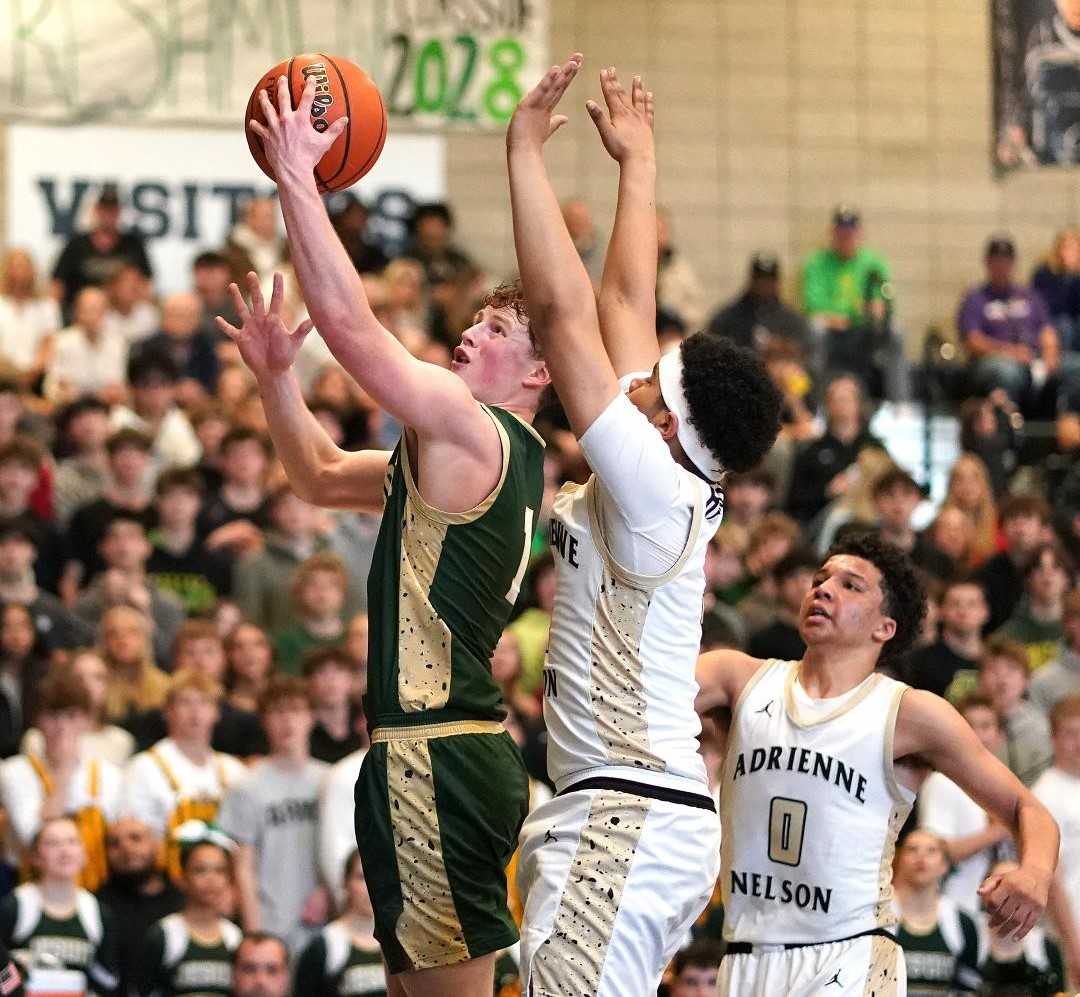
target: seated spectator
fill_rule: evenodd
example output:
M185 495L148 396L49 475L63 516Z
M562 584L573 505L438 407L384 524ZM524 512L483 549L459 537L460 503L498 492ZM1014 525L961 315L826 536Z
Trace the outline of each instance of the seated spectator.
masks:
M0 604L17 605L24 608L30 615L33 630L42 639L45 650L49 652L59 649L67 650L92 643L95 629L70 612L57 596L40 588L34 573L42 536L37 526L28 516L0 520Z
M123 264L114 273L105 287L108 300L108 308L105 321L106 327L111 333L118 334L130 347L152 335L159 327L159 311L151 302L152 290L145 276L138 267L131 264Z
M366 204L351 191L342 191L328 205L332 224L358 273L380 273L388 263L387 255L368 235L369 210Z
M130 606L144 613L152 620L155 659L167 662L178 629L184 620L183 605L178 598L157 586L146 574L146 565L152 551L145 529L139 518L117 513L110 521L99 546L104 565L104 571L94 579L75 603L74 613L91 625L97 626L108 609L120 605Z
M269 510L270 503L265 481L269 465L270 449L266 438L253 430L236 428L227 432L220 444L219 469L222 475L221 486L206 505L200 517L200 533L213 545L248 547L253 534L256 541L261 542L261 531L270 527ZM218 532L223 526L231 526L234 530ZM234 524L244 527L238 532Z
M978 582L970 578L959 578L945 585L939 614L940 634L933 643L912 652L904 669L904 679L915 688L927 690L943 697L959 671L974 673L977 669L984 650L982 630L989 613L984 593Z
M182 836L180 889L183 895L183 907L157 921L146 933L139 959L139 969L132 993L140 997L227 994L231 981L233 956L242 938L242 931L220 913L232 883L234 843L220 830L193 820L176 831Z
M380 321L412 352L420 349L427 341L427 306L425 291L423 266L416 260L409 258L399 258L392 261L384 271L382 280L385 287L385 304L379 313Z
M995 634L1022 644L1027 651L1030 670L1036 671L1054 656L1064 634L1063 623L1064 598L1073 586L1075 573L1068 556L1058 544L1046 544L1037 549L1023 569L1023 596L1010 617Z
M1032 787L1033 793L1049 810L1060 827L1061 841L1057 878L1066 912L1071 917L1073 930L1070 934L1075 939L1076 929L1080 924L1080 696L1068 696L1058 702L1049 713L1053 742L1053 765L1045 771ZM1070 967L1080 966L1080 946L1066 953ZM1060 919L1056 925L1060 937L1066 938Z
M803 357L810 352L811 332L805 318L798 312L786 305L780 298L780 264L778 258L770 253L757 252L751 257L748 284L741 295L713 315L705 328L709 332L732 339L737 344L764 352L775 339L794 347Z
M746 650L752 657L764 659L800 660L805 650L805 644L798 630L799 615L804 597L810 588L812 579L822 561L812 550L796 549L778 562L772 572L777 592L777 601L774 621L751 635Z
M993 997L997 995L1022 995L1026 997L1055 997L1063 991L1066 984L1066 974L1061 952L1057 944L1047 937L1042 925L1036 924L1021 941L1016 941L1014 936L987 930L987 950L980 969L983 982L981 993ZM1003 875L1018 869L1018 864L1012 860L996 863L991 871L993 875Z
M152 270L146 252L144 237L135 229L122 230L120 226L121 203L117 186L111 182L102 185L98 199L94 206L91 226L88 231L74 234L61 252L53 270L54 288L66 315L70 310L77 294L86 286L101 286L118 268L126 263L134 265L148 278L152 278Z
M542 705L535 695L529 695L521 691L519 684L521 676L521 656L517 639L511 630L504 630L497 643L491 659L491 675L501 689L503 703L508 713L508 718L519 724L523 721L539 720L542 713Z
M129 346L119 333L110 331L106 324L107 298L102 290L95 288L85 288L76 299L74 309L74 323L58 333L46 368L42 390L46 399L55 404L67 404L84 394L94 395L107 404L113 404L125 398L125 367Z
M362 712L353 696L357 664L341 645L332 645L328 647L317 647L307 651L302 660L302 674L307 683L314 720L310 738L310 755L316 760L332 764L366 746L365 726Z
M284 676L271 679L260 700L260 717L270 745L270 756L255 764L247 775L230 787L222 802L219 820L222 829L238 842L236 873L242 923L246 931L271 930L288 943L291 951L298 951L309 940L315 927L325 922L329 906L329 895L319 883L316 861L318 837L318 802L320 788L329 766L310 757L309 742L314 720L306 683L300 679Z
M99 498L105 490L109 476L109 462L106 444L109 434L109 409L105 404L90 396L76 401L59 412L56 418L58 434L64 455L56 468L53 485L53 502L54 514L59 524L66 526L77 508Z
M201 305L200 331L208 334L212 342L219 343L222 337L215 320L217 316L222 316L230 323L239 327L240 321L234 302L228 290L231 279L228 260L218 252L202 252L195 257L192 263L192 288Z
M156 513L152 504L152 489L149 470L151 441L144 434L132 429L121 429L109 437L106 444L108 459L108 480L101 497L76 508L68 528L72 559L76 565L77 581L85 587L103 568L99 547L111 519L118 514L136 517L148 531L156 524Z
M801 524L807 524L824 509L828 502L844 494L855 482L848 472L861 450L868 446L884 449L884 445L867 430L862 389L856 378L844 375L834 379L825 391L826 431L821 438L807 445L795 458L788 501L788 510Z
M202 476L208 493L216 495L222 483L222 476L219 465L221 444L231 427L229 419L222 407L212 402L194 408L190 417L202 450L202 458L196 469Z
M214 394L218 380L219 366L214 339L201 328L202 304L198 296L190 292L180 292L168 296L162 301L160 330L140 343L132 352L137 357L155 354L168 356L180 378L175 391L181 404L190 405Z
M67 558L67 545L64 537L50 521L31 506L32 498L39 484L43 460L42 450L26 436L16 436L0 446L0 516L8 520L21 518L29 520L36 529L37 559L34 563L34 572L37 584L51 593L58 594L62 567Z
M1043 299L1052 323L1058 332L1063 350L1080 350L1079 326L1080 320L1080 231L1074 228L1064 228L1056 236L1049 256L1033 272L1031 286Z
M1050 511L1044 498L1031 495L1016 495L1004 499L1000 508L1000 522L1006 545L1004 551L993 556L979 570L977 576L984 588L990 609L990 618L985 629L992 633L1005 623L1012 614L1023 594L1023 568L1032 558L1039 547L1049 539Z
M369 640L369 620L367 612L359 612L354 615L347 626L344 644L346 650L356 664L356 671L354 675L354 693L361 696L367 687L368 654Z
M131 408L121 405L113 409L111 421L113 428L133 428L146 434L152 441L151 453L154 463L154 477L167 467L195 467L201 456L201 447L186 414L176 403L179 374L177 366L167 353L148 349L135 353L128 362L127 377L131 392Z
M760 586L764 586L769 596L773 595L771 574L776 565L789 554L799 539L800 532L797 524L783 513L771 512L762 517L750 533L740 577L733 583L716 592L717 599L729 605L737 605Z
M1018 431L1014 423L1018 411L1002 390L983 398L971 398L962 403L960 410L962 460L968 453L982 462L993 499L1000 499L1007 491L1009 481L1017 466L1019 443ZM994 549L989 546L987 554Z
M291 985L288 948L282 940L267 932L254 932L246 934L234 955L231 997L289 997Z
M1014 642L992 638L986 643L980 664L979 688L989 699L1004 723L1005 735L1005 763L1027 785L1032 785L1053 760L1050 739L1050 728L1044 715L1024 698L1029 680L1026 649Z
M141 611L127 606L116 606L103 614L99 628L99 650L108 670L108 686L106 702L106 716L109 721L130 731L136 727L145 712L163 706L169 686L169 677L155 665L150 621Z
M326 541L317 530L321 512L297 496L288 485L282 485L273 492L266 501L269 523L263 548L237 560L233 568L235 598L246 618L258 626L270 630L284 629L297 623L298 617L292 594L293 581L300 565L308 558L326 548Z
M236 282L242 287L246 286L246 277L249 272L255 272L264 285L269 283L275 271L281 269L288 261L288 241L280 234L278 225L279 209L274 199L267 197L256 197L250 199L242 208L240 218L233 227L221 252L229 267L231 280Z
M692 943L675 955L671 968L671 980L669 986L670 997L710 997L717 992L717 983L724 947L720 942L704 939Z
M908 992L914 994L935 992L974 993L980 985L979 965L982 961L984 944L974 918L941 893L941 882L949 867L941 839L924 830L912 830L899 846L893 875L894 902L899 918L895 933L896 940L903 950L907 968Z
M180 910L183 904L183 896L161 871L159 864L161 842L143 822L131 817L121 817L108 825L105 840L109 877L97 892L98 900L111 911L117 925L130 926L128 930L119 930L116 935L117 961L120 968L120 994L129 994L139 976L141 959L144 951L144 937L137 927L155 924L163 918Z
M336 555L320 552L308 558L299 566L293 580L292 589L295 611L298 621L294 626L278 630L274 637L276 659L279 670L289 675L300 675L303 656L309 649L339 643L344 635L343 611L348 580L344 565Z
M1016 405L1027 411L1052 411L1059 386L1068 408L1080 407L1080 360L1062 352L1059 335L1052 325L1042 298L1029 288L1016 284L1014 280L1016 249L1010 237L998 234L988 242L985 255L987 282L971 289L961 302L956 323L970 358L969 370L974 389L983 396L1002 388Z
M678 318L687 329L694 331L700 328L706 317L704 289L695 268L685 254L674 245L670 215L666 208L660 207L656 210L658 260L657 283L657 305L660 310Z
M232 585L232 566L224 551L209 550L198 538L197 523L204 492L203 480L196 470L173 468L165 471L158 479L156 489L157 526L149 535L152 551L146 565L147 577L163 591L170 593L179 600L188 615L206 614L214 608L219 598L230 595Z
M530 566L526 589L530 593L526 609L506 627L517 639L521 662L520 688L527 694L534 694L542 687L543 665L554 602L556 581L554 559L550 553L546 552Z
M40 634L36 632L33 619L26 607L15 603L0 606L0 757L8 757L16 753L25 723L34 710L31 704L38 691L38 683L48 669L48 650Z
M307 945L299 956L294 975L294 992L310 993L314 997L338 997L345 994L369 995L375 997L386 994L386 981L380 948L374 934L374 916L358 851L353 850L347 861L344 878L346 903L342 916L328 924Z
M573 198L564 201L561 205L561 213L568 232L595 288L599 288L605 256L588 203L578 198Z
M319 831L318 854L319 869L322 881L330 886L337 910L343 909L348 903L347 887L338 875L350 856L356 852L355 821L355 787L367 749L361 748L332 766L325 778L320 792L318 825Z
M932 772L926 777L917 797L918 826L941 840L951 869L944 881L943 894L974 919L980 914L978 889L986 878L995 859L1011 842L1007 827L991 821L984 809L941 772ZM989 699L973 693L958 703L957 708L985 748L997 757L1004 753L1004 734L1000 718Z
M55 334L62 326L60 311L54 298L42 293L33 258L26 249L12 247L7 250L0 261L0 360L14 369L22 386L31 387L44 372L51 343Z
M74 652L67 666L71 674L82 681L89 695L91 708L87 728L82 735L80 753L83 759L100 759L118 767L124 766L134 752L135 742L130 732L106 722L106 712L109 689L109 671L102 657L93 649L83 648ZM43 757L46 753L44 735L37 727L31 727L25 733L20 748L22 754Z
M43 754L18 755L0 764L0 794L16 845L24 855L47 820L69 815L77 826L84 853L80 885L95 891L106 878L105 825L117 816L121 786L121 771L110 762L85 755L83 738L89 729L93 707L89 691L79 676L65 670L51 673L42 684L36 722L43 735Z
M1056 703L1065 697L1080 694L1080 589L1074 589L1065 597L1062 616L1063 638L1057 647L1054 657L1033 676L1029 691L1031 702L1048 715Z
M769 471L760 468L741 474L732 473L725 479L724 490L724 506L723 523L733 523L748 529L753 528L764 514L774 505L776 486L775 478Z
M896 466L889 454L882 448L871 445L860 450L855 461L844 474L849 484L842 493L828 503L818 516L806 528L809 535L814 538L814 545L823 558L834 541L851 532L864 532L874 529L880 516L874 498L874 489L881 478L895 470Z
M242 622L230 631L225 640L225 647L227 662L226 684L228 701L234 709L256 714L258 700L273 669L273 648L264 631L252 623Z
M244 766L235 757L212 751L211 736L219 715L220 687L204 675L183 670L172 676L166 698L165 715L168 737L136 755L126 769L122 813L139 818L157 835L166 841L165 868L176 883L180 877L179 849L171 837L174 831L188 820L213 821L217 816L220 803L226 792L246 774Z
M948 572L941 577L946 580L955 576L963 576L976 560L975 553L976 530L969 514L958 506L947 502L940 507L933 521L924 533L927 545L943 559L942 564L948 564Z
M471 266L470 258L453 243L454 216L451 210L444 202L431 202L418 205L411 221L412 240L405 253L406 258L416 260L422 265L426 282L430 284L452 279L458 272Z
M934 548L928 538L916 532L911 524L912 518L925 497L924 491L906 471L895 466L876 479L873 487L873 501L877 515L877 525L882 537L909 555L914 564L935 577L948 577L952 572L952 566L947 558Z
M72 971L73 980L85 989L77 991L112 995L119 983L116 953L117 927L110 912L90 893L78 886L86 858L76 822L69 817L57 816L45 821L34 837L31 850L31 861L38 875L36 880L19 887L0 902L0 942L10 950L23 971L30 992L49 993L36 975L37 970L63 968Z

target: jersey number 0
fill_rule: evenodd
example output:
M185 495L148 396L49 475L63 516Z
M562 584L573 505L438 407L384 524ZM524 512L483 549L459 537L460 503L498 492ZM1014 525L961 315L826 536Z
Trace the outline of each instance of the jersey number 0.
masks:
M801 860L807 811L807 804L803 801L779 797L774 797L770 804L768 857L775 862L791 866L798 866Z

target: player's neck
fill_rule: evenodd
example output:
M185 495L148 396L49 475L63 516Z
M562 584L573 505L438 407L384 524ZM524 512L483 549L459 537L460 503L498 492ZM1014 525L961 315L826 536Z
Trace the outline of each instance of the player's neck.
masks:
M799 666L798 679L804 691L814 699L826 699L843 695L856 687L875 670L876 656L872 658L864 651L839 650L822 647L818 648L808 648Z

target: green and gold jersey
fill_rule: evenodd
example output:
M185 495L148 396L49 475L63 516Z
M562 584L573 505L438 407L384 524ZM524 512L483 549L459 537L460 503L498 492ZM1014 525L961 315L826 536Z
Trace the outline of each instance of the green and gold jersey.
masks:
M418 493L403 437L391 458L387 475L385 508L368 581L370 632L368 687L365 706L370 728L472 720L501 720L504 715L500 690L490 674L490 658L517 597L528 562L532 537L543 491L543 443L532 427L504 409L484 407L500 433L503 458L501 478L491 494L467 513L445 513L432 508Z
M233 955L242 938L242 931L226 918L218 921L218 940L206 944L193 937L182 913L168 915L148 931L140 963L140 973L135 993L142 997L226 997L230 993Z
M340 920L327 925L303 950L297 963L294 975L294 993L314 997L386 997L386 980L381 954L377 945L372 948L361 948L352 941L346 921Z
M108 916L93 895L82 889L77 890L75 910L68 917L54 917L45 911L41 890L36 883L26 883L0 901L0 939L24 968L32 989L34 984L34 967L62 968L82 973L86 980L89 994L111 994L118 984L114 932Z

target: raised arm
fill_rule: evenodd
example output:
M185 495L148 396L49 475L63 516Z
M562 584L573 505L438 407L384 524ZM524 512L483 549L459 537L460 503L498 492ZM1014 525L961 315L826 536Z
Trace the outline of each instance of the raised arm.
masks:
M655 147L653 137L653 94L646 91L640 77L634 76L630 96L625 93L613 67L601 71L600 82L607 112L591 99L586 105L606 150L620 166L618 201L614 225L605 260L599 296L599 324L604 345L618 377L652 370L660 356L656 332L657 236Z
M616 376L601 340L595 300L589 277L566 228L541 154L545 141L568 119L553 112L580 67L582 58L577 53L561 67L553 67L517 107L507 132L507 153L515 243L519 269L532 324L541 345L547 365L575 435L580 438L619 392Z
M747 683L763 662L739 651L727 649L705 652L698 658L695 675L699 690L695 703L696 712L703 715L713 710L733 708Z
M333 355L351 376L394 418L415 430L418 436L490 449L495 436L492 424L460 378L448 371L417 359L380 323L369 305L360 279L330 221L316 187L313 170L344 128L346 118L339 119L321 134L310 125L310 112L315 94L315 81L310 77L296 109L292 109L286 77L280 77L276 110L264 90L259 97L267 125L252 120L248 126L260 139L278 185L279 198L289 237L290 254L310 316Z
M235 283L230 289L242 326L238 329L219 317L216 323L238 345L242 358L256 378L277 455L281 460L293 491L303 499L316 505L378 511L382 506L382 491L389 455L386 451L347 452L338 448L308 408L292 366L295 356L313 325L308 319L291 334L280 319L284 283L280 274L275 274L270 309L266 310L257 276L252 273L247 276L252 302L250 310Z
M953 781L992 816L1009 829L1018 845L1020 865L1016 870L989 877L978 891L991 915L990 927L1004 936L1024 937L1045 909L1058 858L1059 836L1057 825L1048 811L1005 765L995 758L982 744L957 711L943 699L925 691L909 690L904 694L898 715L894 742L896 757L918 757Z

